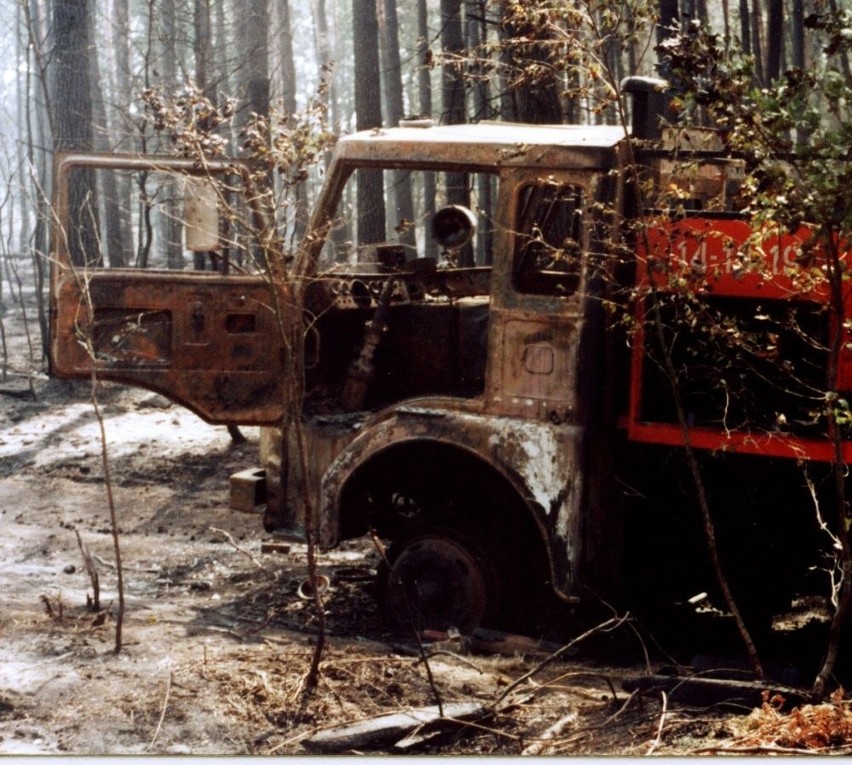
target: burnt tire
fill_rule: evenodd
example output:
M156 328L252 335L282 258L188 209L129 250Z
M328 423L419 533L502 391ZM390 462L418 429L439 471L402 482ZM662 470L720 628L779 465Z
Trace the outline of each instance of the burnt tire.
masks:
M379 604L390 623L401 630L426 629L445 631L453 627L467 635L479 626L493 622L500 603L499 579L493 558L484 547L468 536L453 529L429 528L397 540L389 548L386 561L378 570L376 585Z

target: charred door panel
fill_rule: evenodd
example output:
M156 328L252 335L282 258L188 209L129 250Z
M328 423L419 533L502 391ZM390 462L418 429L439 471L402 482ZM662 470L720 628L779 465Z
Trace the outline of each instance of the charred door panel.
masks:
M256 232L244 188L248 170L237 162L209 162L202 168L190 159L97 154L56 154L52 208L51 359L53 373L69 378L88 378L94 371L100 379L132 384L160 392L215 424L273 424L282 416L284 375L283 344L273 306L292 304L282 293L276 301L266 274L270 267L256 257L252 236L237 236L239 232ZM122 241L83 237L90 224L105 213L94 194L81 203L72 193L81 171L94 173L104 188L107 180L126 191Z
M190 275L164 272L144 273L135 270L93 271L84 278L69 269L68 277L56 280L52 345L53 372L64 377L90 377L93 367L101 379L124 382L155 390L196 411L202 418L215 423L267 424L275 422L282 414L283 347L278 338L270 287L260 277L233 277Z

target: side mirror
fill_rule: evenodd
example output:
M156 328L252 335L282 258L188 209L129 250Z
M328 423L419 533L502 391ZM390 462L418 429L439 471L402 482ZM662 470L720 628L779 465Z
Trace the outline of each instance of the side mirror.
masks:
M184 193L184 236L186 248L193 252L207 252L216 250L219 246L219 229L218 196L214 183L210 179L190 177L185 180Z

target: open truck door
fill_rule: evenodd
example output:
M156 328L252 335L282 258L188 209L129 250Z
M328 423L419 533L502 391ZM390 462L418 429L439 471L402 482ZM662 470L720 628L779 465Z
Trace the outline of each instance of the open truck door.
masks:
M254 229L243 186L244 170L232 163L209 163L203 170L189 159L67 154L57 157L54 178L52 241L50 355L53 375L69 378L97 378L139 386L161 393L214 424L272 424L282 416L286 356L276 312L289 303L272 283L266 267L258 267L251 234ZM123 191L119 196L132 209L108 213L121 219L109 221L95 200L108 189Z

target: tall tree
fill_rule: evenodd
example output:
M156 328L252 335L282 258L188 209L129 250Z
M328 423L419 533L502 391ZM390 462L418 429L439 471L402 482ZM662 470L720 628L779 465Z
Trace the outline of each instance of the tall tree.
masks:
M217 99L216 81L211 69L211 57L212 36L210 0L194 0L193 13L193 23L194 31L193 46L195 81L199 89L205 97L215 104Z
M178 38L177 11L175 0L160 0L161 19L159 36L160 44L160 69L161 79L166 88L171 89L179 85L177 42ZM180 212L178 208L178 190L176 182L166 179L164 186L166 190L164 204L165 214L158 217L161 232L165 245L167 263L169 268L181 270L184 266L182 241L183 233Z
M100 196L104 209L103 223L104 231L102 241L111 267L125 267L131 257L132 247L128 246L128 231L121 213L119 193L116 174L109 172L100 175ZM94 124L93 141L96 151L111 151L110 129L100 74L100 66L96 49L93 45L90 49L90 64L92 76L92 97ZM91 31L91 38L94 39L95 27Z
M275 26L277 43L274 47L277 71L276 78L280 86L282 105L289 129L297 124L298 100L298 79L294 51L290 0L276 0L274 7L276 21ZM310 212L310 198L308 194L307 183L291 175L285 182L285 189L289 191L282 198L281 213L283 218L282 222L296 240L300 240L306 228Z
M269 115L270 93L268 34L270 26L269 8L267 0L255 0L240 7L238 18L238 33L241 65L240 69L241 79L241 112L243 124L249 113L253 112L259 115Z
M792 0L791 25L791 38L792 42L791 61L793 67L800 69L804 69L806 60L805 49L805 42L804 21L805 17L804 0ZM848 65L848 61L847 65L844 75L849 76Z
M329 25L326 0L314 0L311 6L316 33L316 46L319 68L328 75L328 88L326 94L326 102L331 130L337 132L340 128L340 123L337 81L340 73L335 65L333 54L334 42L333 28ZM350 219L339 220L330 233L336 252L345 252L345 242L351 241ZM331 151L325 153L325 167L327 168L331 158Z
M53 0L52 47L48 76L53 118L52 128L54 149L58 151L84 151L93 149L93 126L92 82L89 51L90 43L89 0ZM66 232L71 260L77 265L99 261L97 196L94 171L78 168L74 182L70 186L70 217L72 231Z
M43 355L47 359L49 338L47 315L44 297L45 273L45 256L48 248L49 202L43 190L50 188L51 166L48 155L52 122L44 46L45 27L48 23L48 6L39 4L39 0L28 0L19 4L24 28L21 32L23 58L26 74L19 87L24 97L18 101L21 111L21 140L26 149L26 164L29 170L21 176L29 181L21 187L27 190L21 202L25 209L32 203L36 213L33 231L22 225L20 240L21 252L31 251L32 255Z
M466 29L469 49L474 52L474 80L472 88L472 105L474 120L488 119L490 115L490 103L488 81L483 75L480 66L483 54L479 52L487 48L487 34L486 3L482 0L466 0L467 5L466 20ZM475 262L482 264L491 264L493 233L488 215L481 213L478 217L476 248L474 255ZM477 179L477 206L482 210L492 210L492 178L483 172Z
M767 81L771 82L779 77L783 64L784 44L784 0L768 0L767 11L767 31L766 38L767 42L766 63L766 71Z
M277 14L277 52L280 59L280 83L284 113L291 116L297 112L297 105L298 80L294 57L294 50L292 30L291 8L289 0L276 0L275 7Z
M512 73L513 81L511 92L513 103L513 119L530 123L561 123L563 117L560 91L557 73L561 68L563 49L554 35L554 28L559 25L560 10L532 8L516 0L504 3L504 11L501 23L509 53L507 62Z
M754 56L755 66L755 74L757 82L766 84L763 47L762 22L763 17L761 0L752 0L752 21L751 25L752 41L752 51Z
M740 37L744 55L752 55L752 50L751 19L751 15L748 3L748 0L739 0Z
M319 65L322 70L330 72L334 65L333 57L332 30L328 21L328 14L326 6L326 0L314 0L312 7L313 16L316 32L316 45ZM330 77L327 98L332 129L336 129L339 125L339 119L337 115L337 92L336 81L334 77Z
M418 40L417 47L419 111L422 117L431 118L433 114L431 75L431 55L427 0L417 0L417 32ZM431 172L423 174L423 212L425 219L431 221L436 211L436 174ZM437 244L431 236L425 236L424 255L428 257L437 257Z
M353 0L353 26L356 128L361 131L382 126L380 65L379 60L379 42L376 0ZM383 173L379 170L359 169L357 177L358 243L362 245L384 241L386 237L385 230L385 210Z
M388 126L397 126L404 116L404 105L402 75L402 67L400 58L399 29L396 0L384 0L382 19L382 50L384 54L383 81ZM391 229L397 230L399 241L410 249L409 258L416 255L416 247L413 204L410 173L406 171L392 171L389 199L391 217L389 223Z
M211 69L211 46L212 38L210 0L194 0L193 7L193 43L194 73L195 83L202 95L215 105L217 101L216 82ZM193 265L196 270L205 270L207 263L206 254L202 252L192 252Z
M109 47L113 53L115 65L113 69L112 85L116 100L121 99L114 109L110 132L112 137L113 147L127 151L136 149L132 111L130 101L132 92L130 54L131 37L129 7L128 0L113 0L113 11L114 25ZM133 255L132 227L130 223L131 205L131 183L128 177L121 175L116 179L120 216L125 248L124 262L130 263Z
M462 0L441 0L441 45L443 58L442 75L442 121L448 124L463 124L466 120L466 90L462 62L464 54L464 40L462 10ZM447 204L468 206L470 197L469 180L465 173L447 172L445 178ZM458 264L462 266L473 265L474 256L471 248L468 244L457 254Z
M461 61L464 51L464 40L462 16L462 0L440 0L441 16L441 46L444 59L442 70L442 103L443 113L442 122L449 124L463 124L466 120L465 93L465 83Z

